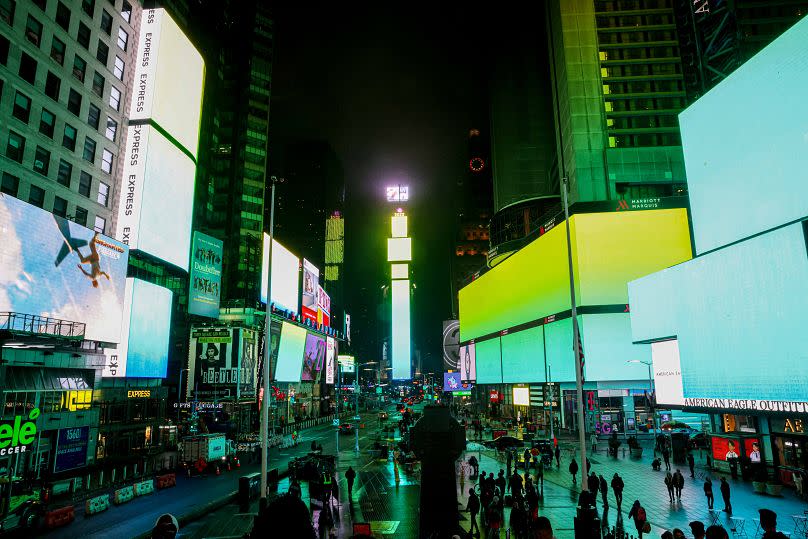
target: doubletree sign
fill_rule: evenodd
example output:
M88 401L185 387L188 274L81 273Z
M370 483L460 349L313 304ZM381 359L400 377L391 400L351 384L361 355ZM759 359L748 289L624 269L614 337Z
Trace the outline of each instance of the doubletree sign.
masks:
M34 408L29 413L28 420L24 420L24 416L16 416L13 423L5 423L0 425L0 456L26 452L26 447L33 443L35 439L37 430L36 421L40 414L39 408Z

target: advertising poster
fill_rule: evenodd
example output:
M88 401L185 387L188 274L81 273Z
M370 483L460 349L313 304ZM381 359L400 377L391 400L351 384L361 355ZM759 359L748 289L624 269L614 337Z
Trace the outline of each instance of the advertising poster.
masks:
M219 312L222 268L223 241L194 230L192 242L191 267L189 279L190 292L189 294L188 313L213 318L218 318Z
M301 309L301 314L304 320L308 319L313 322L317 322L318 316L318 300L319 278L319 269L306 259L303 259L303 279Z
M322 324L330 327L330 319L331 301L330 297L321 286L318 285L317 289L317 320L318 324Z
M119 242L5 194L0 194L0 306L0 312L23 313L86 324L84 339L109 343L120 343L128 252L127 246Z
M167 376L169 337L173 292L160 286L135 278L127 278L127 289L131 288L131 303L124 315L129 317L128 326L128 338L118 346L117 352L125 356L123 372L120 376L151 378L163 378Z
M239 374L240 331L232 328L192 328L189 350L189 392L193 391L198 400L210 400L229 396L236 397Z
M281 323L272 319L270 327L270 342L269 369L270 381L274 381L278 358L278 351L280 343L281 331ZM265 340L262 333L260 339L260 345L258 348L258 352L256 370L256 385L255 389L257 395L260 391L263 386L263 369L265 357Z
M326 337L326 384L332 385L335 383L336 361L336 340L331 337Z
M751 453L753 443L758 444L758 439L752 439L744 440L744 447L746 451L742 450L739 444L739 440L734 438L728 438L713 436L711 437L712 445L712 455L714 460L719 461L728 461L731 459L739 459L743 451L747 454Z
M270 273L270 265L269 256L270 246L269 235L264 233L263 237L260 300L264 303L272 303L278 308L298 313L300 296L299 287L300 260L290 251L273 238L272 242L271 281L271 301L267 301Z
M344 337L350 344L351 338L351 319L350 314L346 312L344 319Z
M460 370L459 365L459 320L448 320L443 322L443 327L442 340L444 371L453 371Z
M57 473L83 467L86 465L89 435L89 426L63 429L58 430L57 444L54 465L54 473Z
M474 343L470 343L459 348L459 368L462 381L472 382L476 381L476 347Z
M355 360L354 356L346 355L338 355L337 357L339 365L343 373L355 373Z
M258 361L256 356L258 347L257 341L258 337L255 331L244 329L240 329L241 337L241 355L239 363L239 369L238 390L237 397L241 399L248 398L252 398L256 397L257 376Z
M308 333L306 337L303 366L301 378L302 381L317 381L320 372L323 368L325 363L326 349L326 344L325 339L313 333Z
M473 385L461 382L461 376L459 372L444 372L444 382L443 391L448 392L463 391L467 391L471 389Z

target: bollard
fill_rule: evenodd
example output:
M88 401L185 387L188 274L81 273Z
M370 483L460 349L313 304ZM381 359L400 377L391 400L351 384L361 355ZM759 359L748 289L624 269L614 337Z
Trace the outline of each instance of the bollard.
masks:
M116 468L113 468L112 472L111 483L113 484L115 483L116 473Z
M126 481L127 477L127 468L126 464L123 468L123 481Z

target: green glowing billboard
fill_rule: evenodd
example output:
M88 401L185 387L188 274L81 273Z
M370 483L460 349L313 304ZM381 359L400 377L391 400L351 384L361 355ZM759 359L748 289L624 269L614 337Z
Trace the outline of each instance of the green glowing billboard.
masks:
M391 281L392 293L392 369L393 379L411 379L410 330L410 280L395 280Z

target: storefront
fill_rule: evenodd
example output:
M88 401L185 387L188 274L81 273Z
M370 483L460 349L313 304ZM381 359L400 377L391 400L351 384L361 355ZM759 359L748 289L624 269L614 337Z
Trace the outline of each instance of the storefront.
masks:
M802 474L803 481L808 471L808 437L805 431L805 427L808 422L808 417L789 417L785 418L773 418L769 420L771 430L772 448L776 470L777 478L785 484L795 487L795 474Z

